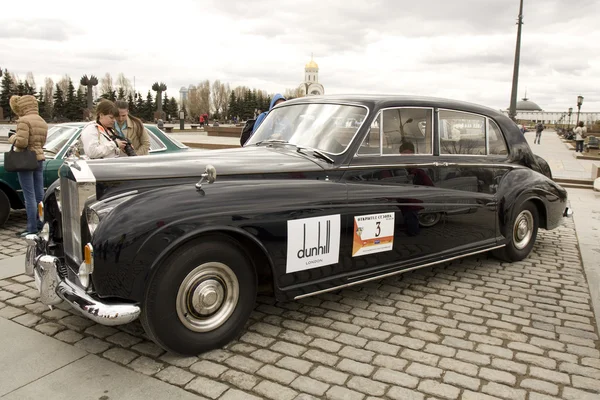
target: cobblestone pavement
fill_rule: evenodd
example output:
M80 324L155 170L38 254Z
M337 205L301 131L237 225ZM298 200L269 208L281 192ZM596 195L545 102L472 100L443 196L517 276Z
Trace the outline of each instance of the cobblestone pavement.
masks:
M0 260L3 259L20 255L25 254L26 250L26 242L21 238L16 236L15 234L23 231L26 229L26 214L24 209L22 210L12 210L8 220L4 227L0 228Z
M503 263L486 255L474 257L295 302L277 303L270 297L261 297L243 335L224 348L193 357L181 357L166 353L145 338L138 323L116 328L100 326L74 314L62 304L52 311L35 300L38 296L31 278L22 275L0 282L0 316L86 350L209 399L267 399L284 400L320 398L335 399L505 399L513 400L598 399L600 391L600 345L587 285L580 260L573 222L569 218L559 229L549 232L541 231L534 251L527 260L513 264Z

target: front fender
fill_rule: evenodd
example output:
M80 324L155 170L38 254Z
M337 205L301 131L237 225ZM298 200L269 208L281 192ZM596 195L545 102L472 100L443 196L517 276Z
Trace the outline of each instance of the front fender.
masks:
M319 180L264 181L223 181L210 185L205 185L204 190L198 191L191 185L172 186L141 193L119 205L101 221L93 236L95 270L92 277L95 289L100 297L116 297L138 301L142 301L146 283L154 269L183 243L208 232L221 232L242 238L257 246L265 255L272 273L276 273L271 252L286 245L287 221L296 210L304 208L332 208L346 202L347 198L344 184Z

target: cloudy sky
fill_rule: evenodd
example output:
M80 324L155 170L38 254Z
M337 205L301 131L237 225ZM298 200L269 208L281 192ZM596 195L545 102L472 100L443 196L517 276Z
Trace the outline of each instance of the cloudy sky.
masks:
M136 88L144 94L155 80L166 82L168 95L178 97L178 88L207 79L259 88L274 93L298 86L304 80L304 67L313 52L320 69L319 76L327 94L354 93L414 94L467 100L496 108L507 108L509 104L517 26L518 0L264 0L239 1L235 0L101 1L29 0L25 2L10 1L3 5L0 20L0 64L23 79L28 71L33 71L38 87L47 76L55 80L68 73L76 82L84 74L102 76L108 72L115 78L121 72L136 83ZM519 87L519 99L527 89L528 97L547 111L562 111L575 106L577 94L586 97L582 111L600 111L600 2L596 0L524 0L524 19Z

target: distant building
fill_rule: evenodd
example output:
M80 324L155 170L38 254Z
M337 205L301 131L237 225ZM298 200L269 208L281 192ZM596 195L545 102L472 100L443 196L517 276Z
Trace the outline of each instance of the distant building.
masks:
M182 86L180 89L179 94L180 92L180 105L183 105L186 100L187 100L188 96L188 88Z
M545 111L537 104L529 99L525 96L521 101L517 102L516 109L516 120L524 122L541 122L549 124L563 123L568 124L569 120L568 111ZM581 111L579 119L586 124L592 124L599 120L600 120L600 112L587 112ZM571 116L571 124L574 125L577 120L577 110L575 106ZM507 117L510 109L501 110Z
M319 95L324 95L324 89L323 85L319 83L319 68L316 62L313 60L311 55L311 61L305 65L305 81L299 87L299 91L302 96Z

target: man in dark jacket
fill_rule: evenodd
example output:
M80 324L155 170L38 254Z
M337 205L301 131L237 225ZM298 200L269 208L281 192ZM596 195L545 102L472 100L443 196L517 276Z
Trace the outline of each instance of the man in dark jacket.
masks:
M542 132L545 128L542 122L539 122L536 126L536 135L534 140L534 144L535 144L537 140L537 144L540 144L541 136Z
M269 111L266 111L260 114L256 119L255 124L254 122L253 132L253 134L263 121L267 115L273 108L275 106L280 103L284 102L286 100L282 94L276 93L270 103Z

